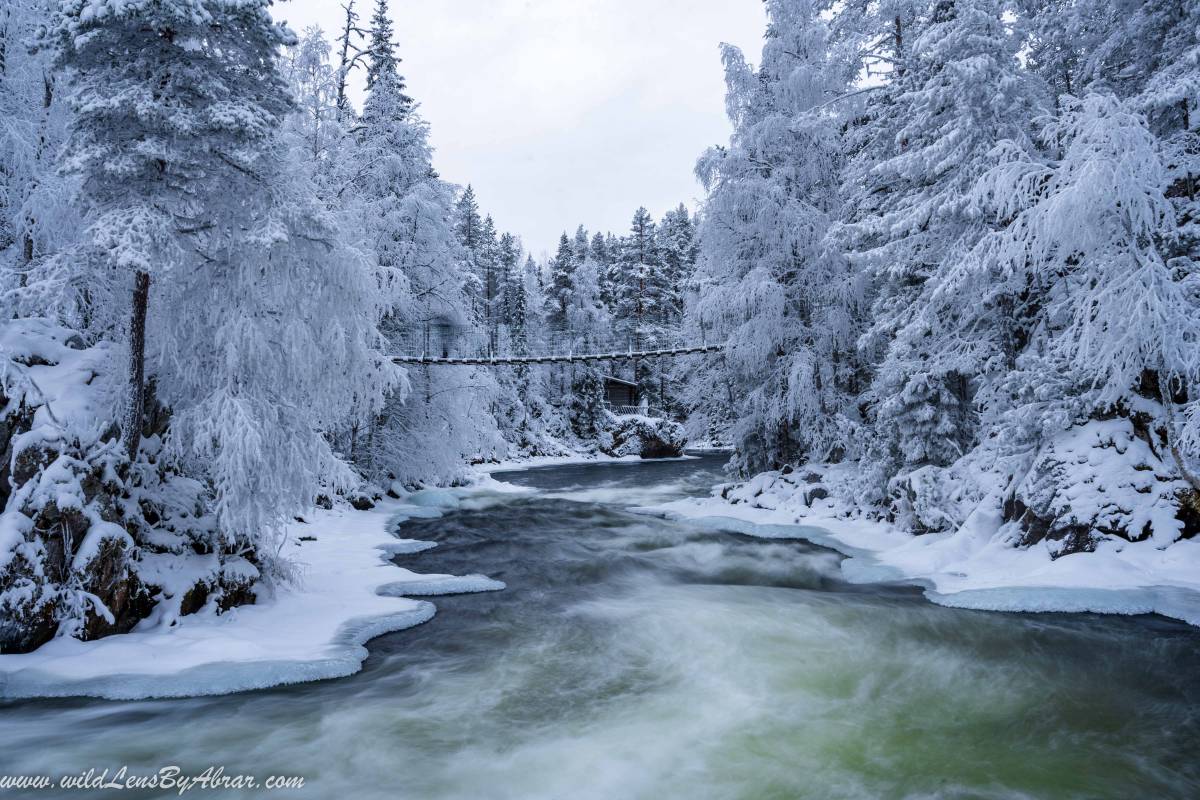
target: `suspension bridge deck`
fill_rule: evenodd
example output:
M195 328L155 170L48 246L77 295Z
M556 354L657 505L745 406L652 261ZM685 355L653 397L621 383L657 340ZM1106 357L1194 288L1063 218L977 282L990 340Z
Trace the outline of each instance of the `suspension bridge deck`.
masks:
M412 365L471 366L511 366L527 364L578 363L640 360L661 357L673 357L722 351L726 347L722 344L699 344L651 350L631 350L585 353L567 353L516 355L479 355L467 356L449 355L435 356L423 354L419 355L395 355L390 358L394 363Z

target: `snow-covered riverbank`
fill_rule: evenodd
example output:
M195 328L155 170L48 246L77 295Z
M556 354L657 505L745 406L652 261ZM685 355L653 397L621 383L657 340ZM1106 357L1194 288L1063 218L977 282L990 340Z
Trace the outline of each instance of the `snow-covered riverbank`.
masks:
M501 472L556 466L566 466L613 463L641 463L646 460L637 455L619 456L611 456L601 453L575 453L570 455L560 456L540 456L509 459L476 465L473 469L481 476L486 476ZM651 459L655 462L668 462L694 460L699 457L689 451L685 455L673 458Z
M514 490L483 478L478 486L466 489L421 491L397 500L384 500L371 511L356 511L347 507L316 511L289 526L282 555L299 571L298 580L253 604L220 615L207 611L184 617L168 627L144 623L132 632L85 643L68 637L57 638L30 654L0 656L0 697L83 696L124 699L222 694L299 682L339 677L357 672L368 654L364 644L371 638L424 623L436 613L432 603L411 598L503 589L505 584L482 576L420 575L390 563L392 556L428 549L433 544L397 538L391 531L398 520L437 517L483 489Z
M842 574L851 582L905 581L925 586L928 599L941 605L986 610L1040 612L1092 612L1130 615L1156 613L1200 626L1200 540L1181 540L1164 547L1152 540L1133 542L1105 538L1094 550L1053 558L1048 540L1029 547L1015 547L999 516L977 510L958 531L915 536L887 524L849 513L845 504L814 483L806 483L801 473L767 472L739 486L722 489L709 498L679 500L650 507L645 510L767 538L801 538L836 550L850 557L842 563ZM826 467L826 482L837 482L837 467Z

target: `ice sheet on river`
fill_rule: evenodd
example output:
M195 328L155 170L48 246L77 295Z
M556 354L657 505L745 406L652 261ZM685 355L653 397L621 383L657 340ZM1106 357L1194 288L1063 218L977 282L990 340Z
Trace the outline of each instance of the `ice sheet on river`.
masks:
M433 543L398 539L389 531L398 519L439 516L444 509L458 508L475 489L418 491L399 501L383 501L371 512L341 508L309 514L306 522L289 526L284 555L301 571L299 580L252 605L236 608L220 616L204 613L182 617L174 627L151 627L90 642L60 637L30 654L0 656L0 698L86 696L116 699L213 695L344 676L357 672L368 654L364 643L375 637L424 623L435 615L434 604L413 597L504 589L504 584L481 576L421 575L391 564L390 557L431 548Z
M803 497L803 492L778 492L764 484L744 487L736 504L720 497L681 500L643 509L714 527L769 538L801 538L850 556L842 564L843 577L854 583L901 581L925 586L928 599L941 605L982 610L1037 612L1088 612L1131 615L1157 613L1200 627L1200 540L1182 540L1164 548L1153 541L1131 542L1103 541L1094 551L1053 558L1044 544L1018 549L995 534L999 521L975 517L955 533L908 534L886 524L856 517L850 519L834 499Z

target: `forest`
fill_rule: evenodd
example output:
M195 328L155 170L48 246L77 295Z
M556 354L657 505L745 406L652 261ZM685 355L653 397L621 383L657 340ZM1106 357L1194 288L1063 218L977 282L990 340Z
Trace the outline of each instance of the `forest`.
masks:
M297 580L297 566L283 553L291 524L316 509L369 508L415 491L470 485L481 465L549 457L623 457L699 445L731 451L721 502L886 526L897 541L934 533L969 555L1031 550L1087 573L1087 554L1151 552L1178 572L1197 568L1191 541L1200 530L1200 8L1187 0L769 0L761 55L723 47L731 139L696 155L703 202L650 212L632 197L630 227L610 233L567 219L556 251L543 258L496 224L473 187L449 184L436 170L436 137L407 85L395 27L405 21L385 0L348 0L337 29L292 31L274 18L271 0L8 0L0 11L0 357L4 414L0 432L0 651L27 653L56 638L92 640L246 606ZM396 356L428 351L430 334L520 359L547 351L657 350L679 341L713 342L714 352L619 361L453 365L407 363ZM605 387L615 379L637 400L616 409ZM361 104L347 86L366 80Z

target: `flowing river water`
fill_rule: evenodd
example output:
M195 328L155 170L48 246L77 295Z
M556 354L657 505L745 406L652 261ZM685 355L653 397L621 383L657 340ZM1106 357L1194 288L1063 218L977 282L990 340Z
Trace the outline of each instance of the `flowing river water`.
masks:
M798 540L759 540L633 513L630 507L703 492L721 479L719 459L543 468L497 476L538 491L483 500L440 519L405 523L402 536L437 541L438 548L396 561L419 572L462 574L480 572L507 582L506 592L436 599L439 614L427 625L374 640L363 672L345 679L224 697L136 702L68 700L0 704L0 772L60 772L121 764L147 773L167 763L195 772L216 764L233 773L304 775L305 789L264 794L319 798L702 800L793 798L1200 798L1200 630L1159 618L1004 614L939 608L910 586L846 584L839 576L840 555Z

